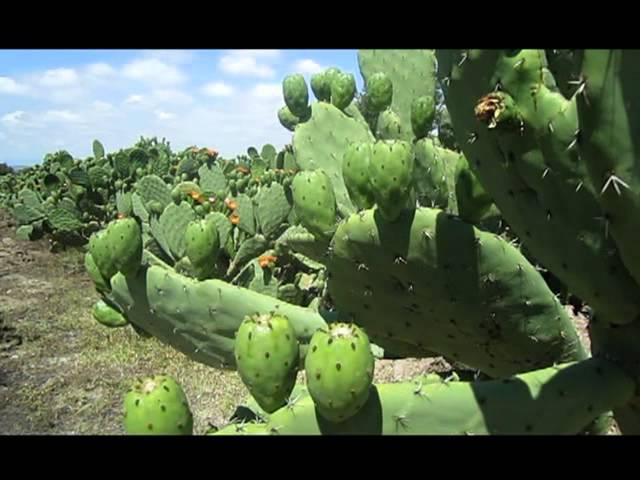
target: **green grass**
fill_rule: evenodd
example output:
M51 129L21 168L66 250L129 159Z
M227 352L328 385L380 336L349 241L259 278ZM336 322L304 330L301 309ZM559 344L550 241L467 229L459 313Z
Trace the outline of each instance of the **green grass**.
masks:
M139 336L129 327L110 329L99 324L90 316L91 305L99 298L82 269L82 251L68 251L34 263L13 275L10 298L4 313L5 324L23 339L23 344L2 354L0 366L7 374L6 387L0 395L0 433L123 434L121 412L122 399L134 378L157 374L170 374L183 385L194 412L195 433L204 433L210 422L220 425L228 419L240 399L246 396L246 390L235 372L216 370L192 361L182 354L152 338L148 339ZM5 291L0 288L0 303ZM29 301L20 301L21 296Z

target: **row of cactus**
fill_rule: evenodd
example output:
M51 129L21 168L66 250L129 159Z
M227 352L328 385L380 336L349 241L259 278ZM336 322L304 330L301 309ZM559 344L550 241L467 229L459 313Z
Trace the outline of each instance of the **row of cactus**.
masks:
M196 213L199 194L174 185L166 203L136 191L131 194L132 216L118 219L91 239L88 268L104 299L98 310L116 324L127 322L209 366L237 369L251 396L245 410L252 412L213 434L404 434L605 433L613 414L623 434L640 432L640 401L636 395L640 349L640 255L636 254L638 178L633 138L639 134L634 115L640 105L637 89L639 50L383 50L358 52L366 92L357 95L354 76L333 68L311 77L312 104L304 77L294 74L283 81L284 106L277 117L294 135L287 153L299 170L287 182L290 215L271 224L255 210L247 223L243 204L259 205L265 188L243 194ZM242 246L277 222L272 243L275 254L303 260L323 274L323 292L308 305L237 282L244 268L232 263ZM135 389L126 410L130 433L191 433L187 403L181 395L155 400L158 380L143 389L155 408L135 408L144 403ZM420 377L411 382L377 385L372 382L375 355L397 358L443 356L452 363L483 374L486 379L462 379L465 374ZM592 354L584 350L569 314L540 269L549 270L571 293L588 304ZM212 218L230 219L241 242L229 246L228 225ZM175 413L163 424L156 402ZM447 113L438 112L436 97L441 88ZM205 190L203 174L193 175L188 181ZM448 122L443 132L433 121L440 116ZM218 265L225 245L228 257Z

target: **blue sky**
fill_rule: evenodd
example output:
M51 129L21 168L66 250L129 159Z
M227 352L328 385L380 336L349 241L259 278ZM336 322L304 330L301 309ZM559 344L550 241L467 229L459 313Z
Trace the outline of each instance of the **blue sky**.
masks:
M175 151L191 145L215 148L227 157L246 152L246 148L271 143L278 148L291 141L291 134L278 123L277 110L283 105L281 81L287 74L298 72L308 77L321 69L333 66L354 74L360 90L363 83L358 71L356 50L0 50L0 162L12 165L28 165L40 162L46 153L63 149L80 158L91 155L91 144L94 138L100 139L108 152L130 146L141 136L167 137Z

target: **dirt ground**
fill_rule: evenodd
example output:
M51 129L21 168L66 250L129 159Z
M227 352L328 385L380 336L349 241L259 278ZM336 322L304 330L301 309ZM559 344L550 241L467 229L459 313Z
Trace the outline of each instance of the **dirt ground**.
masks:
M84 271L82 250L74 249L54 254L50 252L47 241L27 242L15 239L15 227L7 214L0 210L0 434L72 435L77 434L104 435L123 434L121 406L124 394L133 379L156 374L170 374L183 385L194 413L195 433L202 434L212 425L223 426L241 399L245 398L247 393L236 372L220 371L191 361L186 356L155 340L140 337L130 328L109 329L98 324L90 315L91 305L99 298ZM442 358L417 360L378 361L376 367L376 382L405 380L422 373L447 370L449 366ZM576 319L584 340L588 343L584 319Z

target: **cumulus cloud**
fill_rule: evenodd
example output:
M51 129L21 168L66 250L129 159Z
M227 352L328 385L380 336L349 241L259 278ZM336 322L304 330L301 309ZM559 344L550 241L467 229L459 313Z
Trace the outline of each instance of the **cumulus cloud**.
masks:
M25 115L26 111L18 110L13 112L3 115L0 120L3 124L9 126L13 125L17 125Z
M255 97L263 99L281 99L283 94L282 91L282 85L279 83L258 83L250 90L250 94Z
M79 77L76 71L70 68L59 68L47 70L36 79L39 84L45 87L63 87L72 86L78 83Z
M311 59L301 59L294 63L294 70L302 74L315 74L320 72L325 69L318 63Z
M193 97L182 91L174 89L158 89L151 92L151 98L155 103L160 104L172 104L184 106L194 103Z
M274 68L265 61L276 59L280 54L280 50L233 50L220 58L219 68L227 74L237 75L252 76L262 78L273 77L276 73Z
M205 95L213 97L224 97L229 96L233 93L234 89L229 85L223 82L213 82L206 84L201 88L201 92Z
M86 71L88 75L99 77L112 76L116 74L116 69L107 63L103 62L98 62L90 64L86 67Z
M10 77L0 76L0 94L20 95L28 92L28 87L15 81L14 79Z
M144 99L143 95L137 94L130 94L124 101L125 105L126 104L134 105L143 103Z
M44 113L43 120L50 122L78 122L82 120L81 116L77 113L73 112L69 110L49 110Z
M175 118L175 114L168 112L167 112L160 110L156 110L154 113L158 119L163 121L170 120L174 118Z
M144 52L146 56L170 63L179 64L184 64L189 63L193 61L197 58L197 53L193 51L183 50L149 50Z
M122 75L126 78L144 82L149 84L168 85L178 84L183 82L187 79L185 75L177 66L170 65L155 58L135 60L125 65L122 70Z

